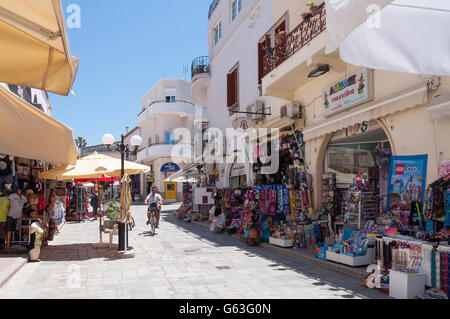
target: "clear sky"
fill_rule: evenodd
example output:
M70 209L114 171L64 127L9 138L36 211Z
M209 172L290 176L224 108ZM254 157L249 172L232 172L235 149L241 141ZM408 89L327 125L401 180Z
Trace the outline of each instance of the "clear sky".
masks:
M62 0L64 11L72 4L79 4L81 11L81 28L68 29L69 39L73 55L81 60L74 86L76 96L70 95L66 97L50 94L54 117L74 130L74 138L81 136L85 138L89 145L100 144L104 134L111 133L118 140L128 125L130 130L137 125L137 115L140 111L142 97L160 78L167 77L184 79L183 66L188 65L186 80L190 82L190 66L193 59L199 56L208 55L207 44L207 23L209 6L212 0L196 0L192 1L178 0Z

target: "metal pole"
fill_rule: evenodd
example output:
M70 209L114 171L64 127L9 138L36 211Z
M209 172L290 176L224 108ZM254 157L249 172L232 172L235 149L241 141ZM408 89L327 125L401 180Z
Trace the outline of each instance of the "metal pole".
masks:
M126 221L125 223L119 222L118 228L119 236L119 244L118 251L126 251L128 243L126 241L126 235L127 237L126 230ZM121 138L121 143L119 147L120 148L121 156L121 181L123 180L124 174L125 168L124 170L125 152L124 135L122 135ZM123 194L120 195L123 196Z

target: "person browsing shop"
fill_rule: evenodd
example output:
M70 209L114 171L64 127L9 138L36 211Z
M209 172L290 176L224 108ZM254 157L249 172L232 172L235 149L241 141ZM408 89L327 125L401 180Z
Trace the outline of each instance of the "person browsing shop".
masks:
M151 224L150 223L151 215L151 209L153 205L157 205L158 211L156 215L156 228L159 228L160 215L161 209L161 205L163 205L164 201L164 200L161 195L157 193L157 189L156 187L152 187L151 192L147 197L145 201L145 205L149 205L148 210L148 218L147 225Z
M10 248L11 237L12 233L16 231L17 220L22 218L22 215L24 206L28 201L25 195L23 194L22 189L18 188L15 193L11 194L8 198L10 202L10 207L7 219L7 248Z
M96 221L98 217L99 202L98 197L96 189L94 193L91 197L91 199L90 203L93 209L94 217Z
M30 209L23 213L26 218L31 219L30 232L30 243L28 247L29 255L29 263L37 263L41 261L40 258L41 248L45 233L44 229L39 218L39 214L36 210Z
M6 232L7 228L6 227L6 223L10 206L10 202L6 195L5 191L2 186L2 188L0 188L0 237L1 243L4 243L4 239L6 236Z

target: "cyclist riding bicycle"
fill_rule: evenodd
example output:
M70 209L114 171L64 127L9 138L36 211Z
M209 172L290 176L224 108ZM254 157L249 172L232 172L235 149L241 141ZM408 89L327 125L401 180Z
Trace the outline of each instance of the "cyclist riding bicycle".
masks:
M152 187L151 192L147 197L145 201L145 205L149 205L147 214L148 218L147 225L149 225L151 221L151 215L152 211L157 211L156 214L156 228L159 228L161 206L164 202L164 200L161 195L157 193L157 189L156 187Z

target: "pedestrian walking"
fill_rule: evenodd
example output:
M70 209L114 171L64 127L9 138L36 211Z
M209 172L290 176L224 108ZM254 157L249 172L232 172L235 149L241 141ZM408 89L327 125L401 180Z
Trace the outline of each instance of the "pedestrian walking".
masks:
M99 219L98 218L99 198L98 200L98 197L96 189L91 197L91 207L92 205L95 220Z

